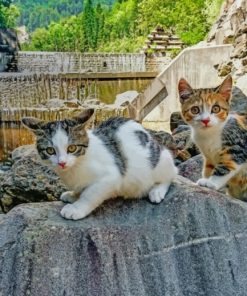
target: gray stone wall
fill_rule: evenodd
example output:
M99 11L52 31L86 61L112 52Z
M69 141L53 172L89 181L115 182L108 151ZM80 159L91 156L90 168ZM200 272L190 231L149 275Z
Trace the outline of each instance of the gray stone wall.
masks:
M30 72L43 73L59 73L88 72L86 71L95 72L129 72L146 71L145 62L145 54L108 54L98 53L94 54L86 53L60 52L18 52L18 70L26 73Z
M38 107L51 99L64 99L62 100L77 99L82 101L86 98L91 97L96 98L96 80L79 79L67 78L69 77L64 78L59 75L37 74L24 75L20 73L13 75L8 74L4 75L0 75L0 108L21 108Z
M25 74L21 73L0 73L0 109L8 109L11 114L12 110L18 108L28 108L32 107L41 108L49 101L52 99L66 100L64 101L76 100L83 102L87 99L98 99L105 103L109 104L113 103L117 95L131 89L134 89L139 92L143 91L151 81L152 77L143 78L135 77L130 78L133 73L127 72L127 78L123 79L119 78L114 79L108 78L112 76L112 75L105 74L105 79L100 73L96 73L68 74L58 74L52 73L48 74L36 73ZM121 76L121 73L116 73L116 77Z
M4 52L0 52L0 72L1 72L5 71L7 64L9 60L8 54Z
M165 68L165 67L171 63L172 59L170 56L150 56L152 57L147 57L145 62L146 64L146 71L155 72L162 72Z

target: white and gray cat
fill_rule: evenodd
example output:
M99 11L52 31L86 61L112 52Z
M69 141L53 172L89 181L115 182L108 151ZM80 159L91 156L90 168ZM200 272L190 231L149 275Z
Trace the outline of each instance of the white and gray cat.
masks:
M76 220L84 218L107 199L118 196L126 198L140 198L148 194L151 202L158 203L163 200L173 179L177 173L171 154L168 150L160 146L142 126L133 120L117 117L109 119L93 130L85 130L86 125L93 113L94 109L88 109L75 118L60 121L46 122L30 117L22 119L23 124L34 132L36 136L36 146L42 160L53 167L70 191L61 194L61 201L72 203L63 207L61 214L64 218Z

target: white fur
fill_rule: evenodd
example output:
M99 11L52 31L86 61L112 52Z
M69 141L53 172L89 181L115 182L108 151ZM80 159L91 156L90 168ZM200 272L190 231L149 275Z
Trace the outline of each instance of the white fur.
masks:
M192 130L191 136L193 141L198 147L205 157L207 157L214 165L218 160L217 156L222 147L221 136L221 135L223 127L223 124L219 124L211 127L202 128L198 128L192 127L191 132Z
M76 158L72 155L74 154L69 154L67 153L68 141L68 137L66 133L63 129L59 128L56 132L52 139L53 147L55 148L56 152L56 154L55 154L50 157L50 161L52 162L52 165L56 167L60 162L66 163L66 166L69 167L73 166L75 164Z
M114 161L114 158L104 145L100 139L90 131L88 131L89 141L89 145L85 155L78 157L74 162L70 160L69 156L65 157L66 145L66 141L62 133L58 134L54 138L54 143L58 146L62 143L59 148L59 152L67 163L72 165L63 170L58 168L56 170L63 181L71 191L79 195L79 199L75 203L66 205L61 211L61 215L66 218L75 220L83 218L89 214L105 200L112 197L121 196L125 198L140 198L149 193L150 201L158 203L163 199L169 188L171 182L178 171L174 165L172 157L168 150L164 149L161 154L160 159L156 167L152 169L148 158L150 153L148 148L141 146L134 132L137 130L145 131L140 124L130 121L121 126L117 132L117 136L121 143L121 148L127 160L127 172L123 177ZM62 194L61 199L65 201L74 202L70 192Z

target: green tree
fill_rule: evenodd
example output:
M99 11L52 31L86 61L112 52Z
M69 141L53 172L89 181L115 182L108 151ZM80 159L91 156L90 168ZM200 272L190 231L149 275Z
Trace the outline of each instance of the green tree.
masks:
M209 29L209 24L207 19L207 15L205 13L205 0L193 0L195 1L187 0L183 0L181 1L177 1L173 14L174 25L175 31L185 43L189 45L194 44L202 40L206 35ZM175 20L180 20L178 21L175 24Z
M0 0L0 28L13 28L16 26L16 22L17 18L19 15L19 11L16 6L15 6L11 4L11 0Z
M132 52L139 51L143 45L146 36L155 26L160 25L178 35L187 45L194 44L204 39L213 21L216 17L220 9L220 6L223 0L176 0L172 1L168 0L117 0L111 7L97 4L100 0L87 0L84 4L84 11L78 15L65 18L57 22L53 22L44 29L36 30L32 35L32 42L27 48L34 50L78 51L99 51ZM70 5L64 0L58 0L60 7L47 10L46 17L38 10L33 15L32 24L46 23L51 22L49 17L56 18L57 11L66 7L70 10ZM44 11L43 1L45 0L40 0L40 9ZM51 7L50 2L55 0L48 0L48 6ZM104 3L109 0L103 0Z
M95 47L94 47L96 42L95 37L95 12L93 7L92 0L87 0L85 5L83 14L82 23L82 28L84 35L84 44L83 49L87 51L91 49L95 49Z

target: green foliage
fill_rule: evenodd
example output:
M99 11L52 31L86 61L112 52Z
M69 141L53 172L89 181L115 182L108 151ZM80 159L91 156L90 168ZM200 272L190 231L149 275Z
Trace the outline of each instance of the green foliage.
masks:
M204 10L205 8L204 4L205 0L193 0L195 1L187 0L177 1L174 11L174 20L178 19L179 21L173 24L176 32L185 43L189 45L194 44L202 40L206 35L210 27L207 21L207 16Z
M34 50L77 51L134 52L139 51L144 44L145 37L153 28L159 25L176 34L188 45L194 44L204 39L213 21L216 17L220 9L221 4L223 0L176 0L172 1L168 0L118 0L113 4L111 8L97 4L91 0L85 0L84 5L84 11L76 16L65 18L57 22L53 22L45 29L37 29L32 35L32 42L24 48Z
M126 38L128 37L123 37L125 38L121 38L117 39L114 41L109 42L105 44L101 44L101 45L98 49L99 52L123 53L121 52L131 53L138 52L143 45L145 40L145 37L135 37L137 38L132 37Z
M217 17L219 13L221 7L224 1L225 0L206 0L205 3L205 11L208 17L207 21L211 26Z
M30 32L40 27L46 27L52 22L59 22L62 18L66 18L72 15L76 15L82 12L84 4L84 0L14 0L14 2L19 9L20 9L21 13L19 20L19 25L25 25ZM94 0L92 4L97 5L97 3L101 3L102 5L107 6L111 5L114 0Z
M11 0L0 0L0 28L14 28L16 25L16 20L19 15L19 11L16 6L15 6L11 4Z
M163 1L157 0L142 0L139 6L140 7L139 20L139 26L141 30L147 33L152 29L158 25L158 24L166 28L170 28L174 26L174 24L175 20L173 15L177 0L176 1L164 0Z
M142 0L140 4L139 26L142 31L147 32L158 24L176 33L188 45L194 44L204 39L211 25L219 13L220 7L224 0L176 0L172 1L168 0Z

